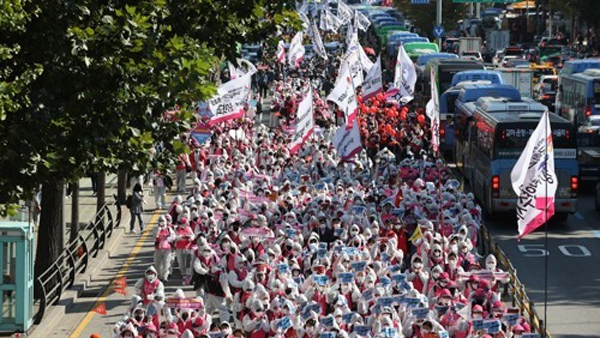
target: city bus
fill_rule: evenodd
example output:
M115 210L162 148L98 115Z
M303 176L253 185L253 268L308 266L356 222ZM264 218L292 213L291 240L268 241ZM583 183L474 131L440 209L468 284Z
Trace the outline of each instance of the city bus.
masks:
M516 88L509 85L467 85L459 90L458 97L454 102L455 106L453 125L454 135L454 139L452 145L452 155L457 167L463 167L465 152L468 140L466 132L469 124L476 109L476 101L481 97L486 97L501 98L507 102L523 102L519 92Z
M436 79L433 79L438 89L438 93L443 93L449 89L452 85L452 78L457 73L469 70L485 70L483 63L474 60L458 59L447 59L433 59L427 62L425 69L425 78L429 80L431 66L435 70Z
M561 116L574 123L577 127L586 123L590 115L600 115L600 69L588 69L583 72L560 76L558 91L561 93L560 98L557 94L555 111Z
M438 53L439 49L438 45L435 43L424 41L418 42L405 42L404 45L405 50L408 55L413 62L417 61L418 57L425 54Z
M462 89L478 85L503 85L503 79L500 73L495 71L481 70L470 70L454 74L451 85L453 86L443 93L442 93L439 99L440 109L440 149L444 152L452 152L454 141L454 125L455 103ZM493 92L489 92L488 95L493 95Z
M517 197L512 188L510 175L531 134L536 127L542 115L547 109L544 105L533 101L513 102L500 98L483 97L474 102L475 110L467 129L467 147L465 151L464 165L461 169L464 178L473 193L483 206L488 215L503 212L514 212L517 204ZM555 197L555 217L565 221L569 214L576 212L579 165L577 159L576 129L569 121L555 114L549 114L552 132L556 174L558 179L558 187Z

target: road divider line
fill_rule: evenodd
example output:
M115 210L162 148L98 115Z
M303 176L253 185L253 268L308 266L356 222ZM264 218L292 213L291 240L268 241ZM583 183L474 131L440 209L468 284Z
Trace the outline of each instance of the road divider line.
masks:
M138 240L135 246L121 268L108 285L101 296L94 303L83 319L69 336L69 338L75 338L80 337L83 331L89 324L96 313L95 310L99 304L104 303L109 295L113 292L112 288L116 280L124 276L131 265L142 248L144 243L149 235L152 233L152 229L157 222L160 213L157 209L154 213L145 231Z

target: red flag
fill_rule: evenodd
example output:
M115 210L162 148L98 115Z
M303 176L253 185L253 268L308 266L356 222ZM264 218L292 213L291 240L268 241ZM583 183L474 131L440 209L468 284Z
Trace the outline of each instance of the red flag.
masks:
M114 280L114 284L120 287L121 288L125 288L127 285L127 281L125 276L123 276Z
M94 310L97 313L102 315L106 315L107 314L106 307L104 303L99 303Z
M119 293L125 296L127 296L127 292L125 288L117 287L112 289L114 290L113 291L117 293Z

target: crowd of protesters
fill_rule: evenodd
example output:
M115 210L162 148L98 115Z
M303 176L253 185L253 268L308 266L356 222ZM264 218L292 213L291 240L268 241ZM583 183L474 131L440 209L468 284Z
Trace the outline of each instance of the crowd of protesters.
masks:
M202 145L190 138L191 154L184 161L177 179L179 194L167 209L163 199L157 202L165 211L154 230L155 244L154 263L135 285L136 292L126 317L115 326L116 337L221 338L349 338L519 337L531 329L524 319L501 301L502 284L508 282L507 274L498 269L494 255L480 256L477 249L481 212L471 193L463 192L445 164L433 156L429 142L430 133L421 109L387 102L383 94L363 102L358 88L360 111L357 117L364 149L350 161L340 161L331 140L342 115L325 97L335 81L340 56L331 55L329 60L305 60L300 69L280 71L281 66L271 63L274 75L267 89L260 91L271 96L271 116L267 124L247 118L224 122L213 128L213 136ZM316 127L313 134L296 154L289 151L298 103L312 90ZM181 290L165 295L164 284L177 280L193 287L193 293ZM186 170L193 175L193 187L185 187Z

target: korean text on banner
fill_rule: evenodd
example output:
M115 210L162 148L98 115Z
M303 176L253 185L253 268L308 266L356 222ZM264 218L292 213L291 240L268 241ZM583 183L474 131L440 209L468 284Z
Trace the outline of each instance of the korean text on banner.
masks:
M338 79L334 88L331 93L327 96L327 100L334 102L344 113L345 118L348 128L351 128L353 119L354 120L358 112L358 105L356 100L356 96L350 72L350 68L344 61L339 72Z
M413 98L415 85L417 78L415 66L402 45L400 44L395 67L394 83L393 84L394 90L397 91L397 98L404 103L410 102Z
M358 125L355 119L349 131L345 125L341 126L336 132L333 138L333 143L338 154L342 161L347 161L355 156L362 148L359 129Z
M305 98L300 102L297 114L297 121L290 145L288 146L292 154L297 152L308 138L312 135L314 128L313 107L313 103L312 92L310 89Z
M359 29L366 32L371 23L369 19L363 14L360 12L355 10L354 25Z
M283 41L284 40L280 40L278 44L277 51L277 57L278 63L283 63L285 59L285 45Z
M300 64L305 53L305 49L303 45L303 32L301 31L296 34L292 40L288 53L288 61L289 65L298 68Z
M350 22L352 19L354 14L352 8L351 8L346 4L342 1L338 1L338 3L337 16L342 23L342 24L346 24Z
M375 97L379 93L383 92L382 77L380 56L376 61L368 72L362 85L363 95L362 94L363 101Z
M438 95L437 85L433 79L435 79L435 72L434 67L431 67L430 74L431 94L431 98L428 102L426 106L426 113L429 118L431 122L431 142L434 152L438 153L440 142L439 138L440 124L439 96Z
M558 184L555 171L552 136L548 112L546 111L542 116L539 123L529 139L523 152L511 172L511 180L513 189L518 196L516 211L518 224L519 239L531 232L546 222L555 213L554 199Z
M245 113L244 106L248 100L251 90L251 79L252 73L248 73L243 76L227 82L219 87L217 91L217 95L209 100L209 105L213 115L208 125L213 125L217 123L242 117Z
M363 69L358 48L351 48L349 47L343 60L341 64L336 82L340 81L342 71L344 67L348 67L348 71L349 71L352 79L353 85L355 88L362 85L364 79L363 74Z
M333 32L337 32L342 24L342 23L338 17L332 14L329 10L326 10L321 13L320 19L320 23L319 25L321 30L326 31Z

